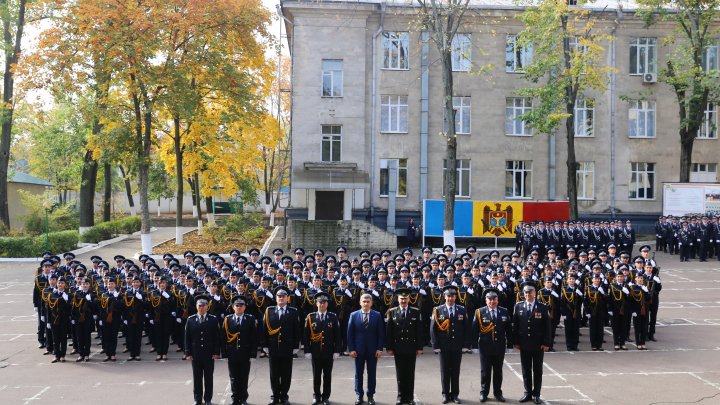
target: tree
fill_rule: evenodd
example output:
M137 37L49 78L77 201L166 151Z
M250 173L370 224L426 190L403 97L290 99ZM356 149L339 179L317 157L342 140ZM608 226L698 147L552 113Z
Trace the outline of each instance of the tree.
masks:
M674 46L668 55L665 68L659 70L659 78L670 86L674 92L678 102L680 122L679 128L680 148L680 169L679 178L680 182L689 182L692 162L692 155L695 138L706 120L705 113L708 102L720 100L720 81L718 80L717 47L711 49L711 40L717 40L718 29L717 24L720 13L720 0L638 0L642 7L638 14L645 20L647 27L659 21L675 22L674 32L665 38L665 43ZM709 57L714 52L715 65L711 66Z
M525 79L533 84L519 91L520 95L531 97L536 101L532 110L520 117L541 133L551 134L564 122L567 147L567 193L570 209L570 215L573 220L578 217L577 196L577 175L578 165L575 152L576 114L576 105L578 100L582 100L586 91L591 90L602 91L606 88L608 75L612 69L603 64L604 49L601 44L610 39L608 35L594 31L595 20L591 11L584 7L592 2L581 0L575 5L568 5L567 0L541 0L528 6L519 18L525 24L525 29L520 33L516 46L532 50L532 61L525 69ZM587 98L586 102L593 102Z
M0 107L0 221L9 230L10 222L8 202L8 172L12 139L13 114L16 101L14 96L15 74L13 70L21 55L23 34L25 26L26 10L26 0L0 0L0 16L3 26L3 37L4 67L2 97L2 103Z
M455 197L457 190L457 143L455 123L455 110L453 106L453 66L452 62L453 50L453 40L463 22L463 18L468 8L469 0L417 0L420 6L420 22L422 29L430 32L430 39L436 46L439 56L443 85L443 104L446 131L442 134L446 140L445 162L447 168L445 178L445 196L443 230L443 243L455 247L454 218Z

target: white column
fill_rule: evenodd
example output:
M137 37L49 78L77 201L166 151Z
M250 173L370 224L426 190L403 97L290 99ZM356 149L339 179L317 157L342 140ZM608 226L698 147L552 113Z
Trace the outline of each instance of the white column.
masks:
M343 210L343 220L352 220L353 197L353 189L344 189Z
M316 194L315 189L308 189L307 192L307 197L308 205L307 203L308 213L308 220L315 220L316 214Z

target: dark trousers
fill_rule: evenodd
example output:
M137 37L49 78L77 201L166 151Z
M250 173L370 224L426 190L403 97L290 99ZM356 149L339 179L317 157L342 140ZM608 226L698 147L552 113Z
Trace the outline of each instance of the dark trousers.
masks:
M710 245L709 240L704 240L700 242L699 243L699 256L700 260L705 261L706 261L708 256L708 252L710 249Z
M57 358L65 357L67 349L67 335L69 328L69 322L60 322L57 324L52 324L53 350L54 353Z
M104 321L101 328L102 332L102 347L104 351L106 356L115 356L117 348L118 340L118 335L120 326L119 322L119 316L111 322Z
M363 388L363 384L365 368L367 364L367 374L368 378L367 389L367 393L368 397L373 397L376 390L376 376L377 360L374 353L363 356L359 356L355 358L355 391L356 395L362 397L364 393Z
M332 355L328 356L316 355L313 354L311 359L313 376L313 391L314 395L317 400L326 400L330 397L331 391L332 372L333 366L333 359ZM322 392L321 389L321 384L322 386Z
M625 329L625 316L618 313L620 311L615 311L612 316L612 322L611 324L613 333L613 337L614 345L624 345L626 340Z
M489 393L491 378L493 385L493 394L497 396L502 394L503 371L504 353L500 354L484 354L482 348L480 351L480 363L481 383L480 394L487 396Z
M542 350L534 351L527 351L521 350L520 352L523 382L525 393L534 396L540 396L542 383L543 363L544 352Z
M602 347L603 343L604 329L605 321L604 317L597 314L591 316L589 320L589 330L591 346L593 348L598 348Z
M292 366L293 358L290 356L269 356L269 365L271 389L273 394L273 398L275 401L288 400L288 393L290 388L292 376Z
M575 319L571 316L566 316L564 322L565 330L566 346L568 350L577 348L579 343L579 332L580 324L579 320Z
M415 377L416 357L416 353L408 354L401 354L395 353L394 356L398 394L398 399L403 403L409 403L413 401L414 397L414 385Z
M679 249L680 253L680 261L686 261L690 259L690 246L687 244L682 244Z
M45 337L46 329L46 321L41 321L42 313L42 308L37 308L36 306L37 312L37 319L38 323L37 328L37 336L38 342L42 345L46 345L50 350L52 345L51 341L46 344L46 335Z
M647 314L643 315L637 314L637 316L633 317L633 324L635 336L635 341L636 345L645 345L647 336L648 328L648 319Z
M251 363L249 357L240 355L232 351L228 351L228 356L227 360L233 403L239 403L247 401L249 396L248 391L248 382Z
M143 326L142 323L131 323L129 322L127 326L126 333L126 341L128 350L131 357L139 357L141 352L142 330Z
M442 394L454 398L459 395L459 378L462 355L462 350L452 351L445 351L441 350L439 357L441 367L440 369L442 390Z
M76 323L76 329L78 345L76 348L78 353L81 357L86 357L90 355L91 345L92 341L91 336L92 330L94 325L93 324L92 317L91 319Z
M157 355L167 355L168 351L170 334L172 326L170 317L163 316L158 319L154 321L154 326L153 330L154 338L154 343Z
M193 390L194 400L199 402L204 400L206 402L211 401L213 394L213 384L214 362L213 358L199 358L193 357L192 363L193 377Z
M659 306L659 295L654 295L651 302L649 305L648 324L648 337L653 338L655 333L656 327L657 317Z

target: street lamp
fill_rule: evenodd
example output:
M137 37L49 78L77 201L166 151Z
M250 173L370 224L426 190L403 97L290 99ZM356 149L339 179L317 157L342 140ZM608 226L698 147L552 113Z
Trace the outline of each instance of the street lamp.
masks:
M45 210L45 251L49 251L49 213L51 206L50 202L47 199L43 204L43 206Z

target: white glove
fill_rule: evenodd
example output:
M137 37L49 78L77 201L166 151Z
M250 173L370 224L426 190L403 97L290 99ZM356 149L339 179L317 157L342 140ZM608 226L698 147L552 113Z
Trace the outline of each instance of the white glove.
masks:
M272 298L273 298L273 296L271 292L270 291L266 291L265 294L267 297Z
M439 354L440 353L440 349L435 349L433 350L435 354Z
M98 318L98 316L97 315L93 315L93 320L97 320Z
M479 349L472 349L472 353L475 354L479 354Z
M162 296L166 298L167 299L171 298L170 297L168 293L164 291L163 290Z
M75 325L76 321L73 319L71 319L71 324L74 325Z
M87 301L91 301L91 299L92 299L90 294L86 294L85 297L85 298Z
M467 293L474 294L474 289L470 288L466 291L469 292Z
M129 321L125 320L122 322L126 325L129 323L127 322Z
M62 296L62 298L66 301L68 301L69 297L67 293L63 293Z
M625 294L629 294L629 292L627 288L625 287L623 287L622 290Z
M151 319L150 322L151 325L154 325L154 320Z
M180 318L176 318L176 322L178 323L182 323L182 319Z
M349 290L345 290L346 295L350 298L352 298L352 294Z
M633 319L635 317L637 317L637 313L633 312L632 315Z
M38 312L38 308L36 307L32 308L34 309L34 312Z
M135 295L136 298L141 300L142 298L142 296L138 291Z
M170 313L172 314L171 315L174 317L176 317L176 312L174 311Z
M149 318L150 317L148 313L146 313L145 316L147 318Z
M51 329L52 328L51 323L47 323L46 325L48 329Z
M213 298L217 301L221 300L220 299L220 295L218 295L216 294Z
M613 316L613 312L612 311L608 311L608 314L611 316Z
M591 318L591 314L588 314L586 315L589 320Z
M299 289L297 289L295 290L295 294L298 298L299 297L302 295Z
M340 354L338 353L334 353L333 355L333 359L338 359L340 356Z
M648 288L646 286L642 286L641 289L645 292L647 293L648 292Z
M99 325L102 326L103 326L103 321L99 321Z
M190 288L189 291L191 295L193 295L195 291L195 288Z
M697 242L701 242L701 239L697 239Z
M372 295L376 296L374 297L379 297L379 293L375 290L373 290L372 293Z
M307 359L310 359L311 357L311 353L307 353L303 356Z
M660 277L654 276L653 279L656 283L661 283L661 280L658 278Z
M113 294L113 295L116 299L119 295L119 292L118 291L114 291Z
M605 293L602 287L598 287L598 291L602 294L605 295Z
M269 348L265 347L264 348L263 346L262 351L267 354L269 353Z
M420 292L419 293L422 295L427 295L427 294L426 290L422 289L418 291Z
M299 349L294 349L293 352L293 354L297 354L299 351Z

